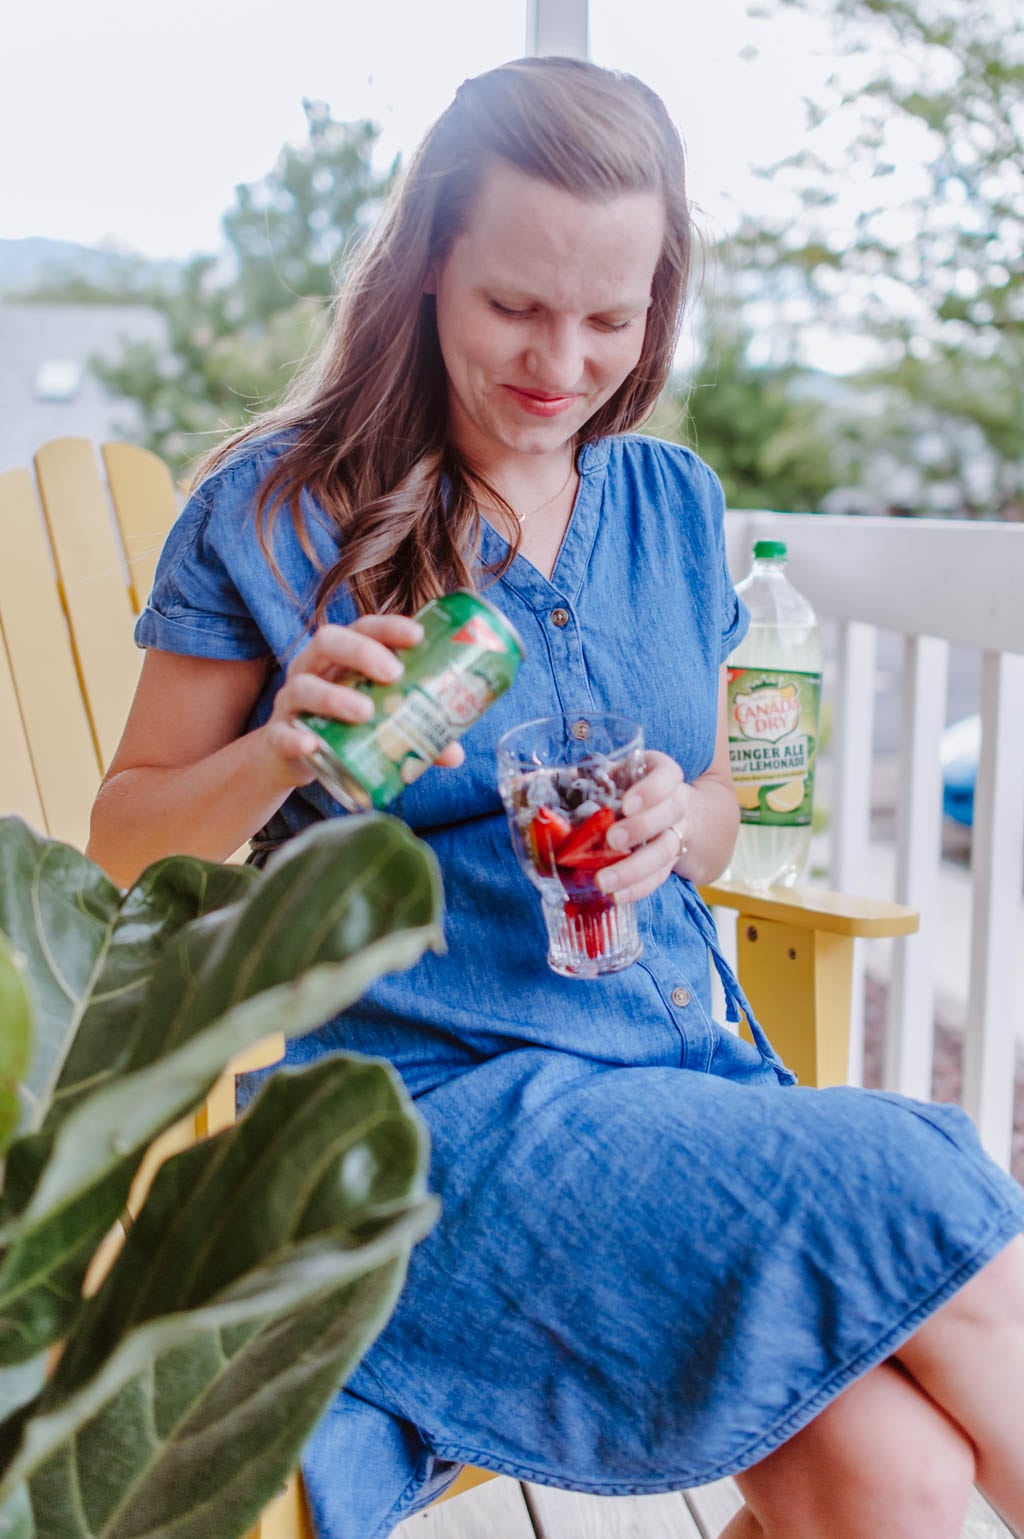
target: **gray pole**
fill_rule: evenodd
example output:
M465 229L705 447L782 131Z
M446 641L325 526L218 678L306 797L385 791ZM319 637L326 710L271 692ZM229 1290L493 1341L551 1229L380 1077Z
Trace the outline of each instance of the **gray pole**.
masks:
M556 55L586 59L588 55L588 0L527 0L527 24L526 53L533 56Z

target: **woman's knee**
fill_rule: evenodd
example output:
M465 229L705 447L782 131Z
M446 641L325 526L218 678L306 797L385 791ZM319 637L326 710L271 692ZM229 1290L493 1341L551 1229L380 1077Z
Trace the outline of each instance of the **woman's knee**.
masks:
M975 1473L974 1448L958 1426L897 1367L886 1363L853 1383L804 1429L756 1466L736 1478L745 1499L768 1539L784 1535L789 1539L875 1539L882 1533L903 1539L958 1539Z
M912 1358L928 1353L935 1344L940 1348L959 1334L1018 1333L1024 1328L1024 1235L1018 1235L924 1322L898 1353L913 1373Z

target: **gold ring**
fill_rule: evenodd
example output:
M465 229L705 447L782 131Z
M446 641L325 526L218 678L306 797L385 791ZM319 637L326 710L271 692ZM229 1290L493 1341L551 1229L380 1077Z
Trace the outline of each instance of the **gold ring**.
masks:
M675 824L669 825L668 832L675 834L678 841L678 849L675 856L674 863L680 859L688 852L688 846L681 831Z

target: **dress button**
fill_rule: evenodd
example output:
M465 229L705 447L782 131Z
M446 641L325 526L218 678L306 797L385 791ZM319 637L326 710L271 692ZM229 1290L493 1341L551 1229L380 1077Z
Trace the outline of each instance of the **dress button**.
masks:
M550 617L553 624L559 628L564 628L569 621L570 617L569 611L562 607L558 607L551 611Z
M686 987L676 987L671 994L671 999L673 1004L680 1007L685 1007L691 1002L691 993Z

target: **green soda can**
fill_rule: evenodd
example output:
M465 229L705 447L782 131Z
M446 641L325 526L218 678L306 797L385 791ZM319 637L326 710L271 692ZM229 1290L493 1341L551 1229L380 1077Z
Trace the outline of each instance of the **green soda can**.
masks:
M460 589L429 602L414 615L426 632L421 643L402 652L404 675L395 683L377 684L354 674L343 680L371 698L375 715L365 722L352 724L308 713L299 718L321 741L306 761L317 778L341 805L351 812L385 808L435 761L445 748L460 737L513 682L524 655L523 645L513 626L498 610L470 590Z

